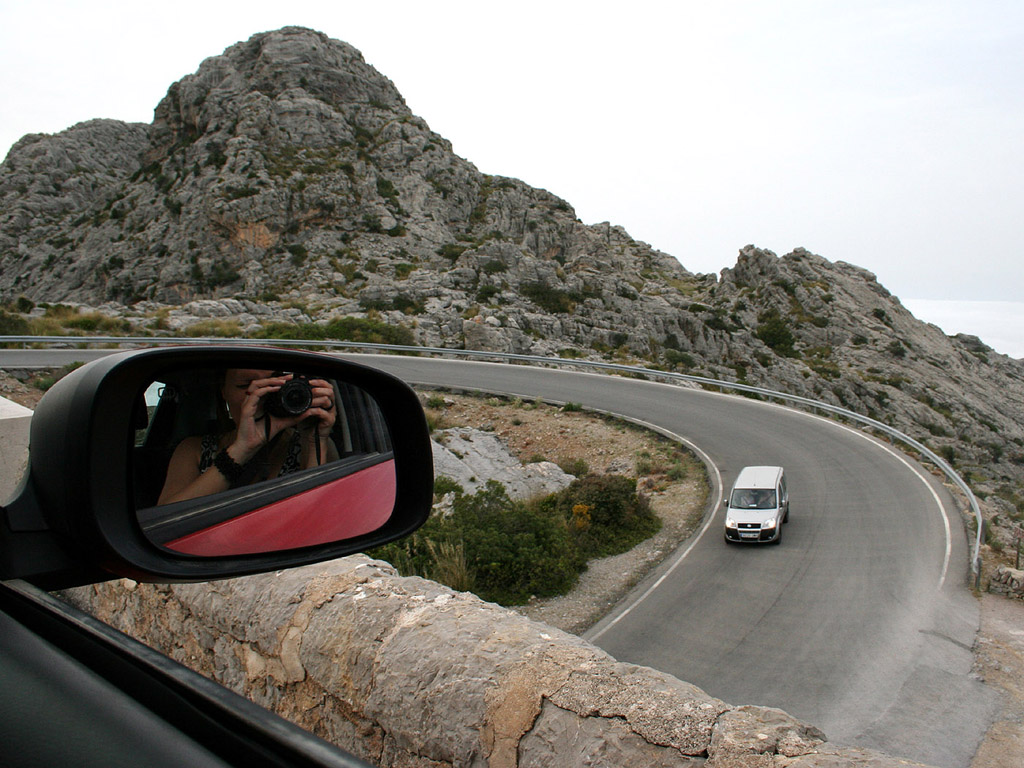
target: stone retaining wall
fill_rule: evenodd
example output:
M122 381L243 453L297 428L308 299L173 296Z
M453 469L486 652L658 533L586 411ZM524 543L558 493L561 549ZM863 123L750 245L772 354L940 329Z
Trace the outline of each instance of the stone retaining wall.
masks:
M64 597L131 635L376 765L398 768L516 768L610 766L645 768L703 765L714 768L888 768L913 764L880 754L830 746L820 731L776 709L729 705L684 682L649 668L620 662L579 638L527 619L511 611L423 579L399 577L388 564L355 556L324 564L225 581L191 585L140 585L124 580L66 591Z
M1000 564L989 582L989 592L1000 594L1024 600L1024 571L1008 567Z

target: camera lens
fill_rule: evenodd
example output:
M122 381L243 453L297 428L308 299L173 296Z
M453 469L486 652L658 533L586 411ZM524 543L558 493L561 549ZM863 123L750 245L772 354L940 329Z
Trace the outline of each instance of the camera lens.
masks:
M311 389L307 381L303 379L291 380L280 389L280 397L282 408L291 415L296 415L300 414L309 408L312 400L312 394Z
M284 384L277 392L273 392L267 395L264 400L264 406L267 412L274 416L281 418L291 417L301 415L312 405L312 389L306 377L296 377Z

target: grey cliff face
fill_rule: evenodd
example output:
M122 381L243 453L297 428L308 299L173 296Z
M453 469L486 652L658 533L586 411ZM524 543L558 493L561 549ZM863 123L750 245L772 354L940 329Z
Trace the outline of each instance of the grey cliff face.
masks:
M583 227L566 202L515 180L485 176L451 151L451 146L411 113L391 82L364 63L357 50L309 30L292 28L256 36L202 63L198 72L174 84L157 108L153 125L128 128L109 121L105 133L76 131L17 144L0 171L4 216L0 223L0 297L52 301L181 304L197 298L230 297L316 301L322 310L415 312L422 315L422 337L432 343L468 343L522 350L540 336L608 344L633 330L641 339L664 332L661 317L648 327L641 312L628 327L620 328L622 310L641 298L658 308L665 306L664 281L692 279L677 263L611 226ZM484 311L473 317L459 317L475 306L491 307L512 303L508 312ZM593 318L573 315L583 306L593 306ZM652 276L662 283L647 297ZM71 185L89 194L66 194ZM532 300L516 307L524 291Z
M567 202L517 180L482 174L408 109L399 91L352 47L308 29L286 28L234 45L170 87L150 126L95 119L54 136L30 135L18 142L0 167L0 299L98 304L130 318L140 331L155 330L154 311L164 307L163 327L173 332L210 318L233 317L249 332L268 322L325 322L344 316L372 317L405 328L419 344L539 355L614 359L755 384L835 403L884 420L947 454L988 495L991 508L1014 516L1024 511L1024 363L996 354L973 337L947 337L937 328L919 322L865 270L798 250L782 257L749 245L720 277L690 274L676 261L611 224L583 225Z

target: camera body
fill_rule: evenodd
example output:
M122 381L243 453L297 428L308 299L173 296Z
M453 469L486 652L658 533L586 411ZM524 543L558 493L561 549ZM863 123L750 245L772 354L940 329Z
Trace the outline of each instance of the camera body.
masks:
M263 399L263 406L265 413L278 418L291 418L303 414L311 405L313 397L311 384L306 376L296 375L282 386L278 391L267 394ZM280 376L286 374L276 371L273 376Z

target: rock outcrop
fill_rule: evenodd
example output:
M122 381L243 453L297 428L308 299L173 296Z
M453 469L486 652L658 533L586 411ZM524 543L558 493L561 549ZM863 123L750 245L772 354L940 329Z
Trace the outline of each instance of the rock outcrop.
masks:
M505 488L510 498L527 500L554 493L570 485L576 478L549 461L534 462L524 465L513 455L499 437L492 433L465 427L438 430L432 437L435 477L444 476L458 483L469 496L484 488L488 480L498 481Z

